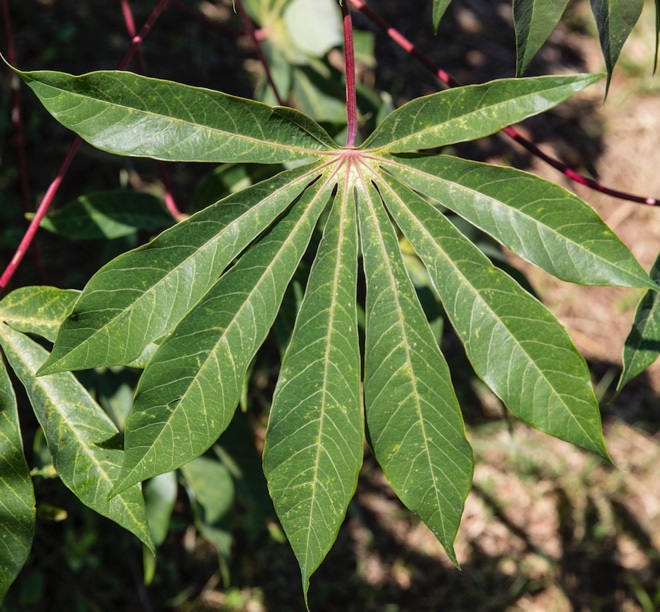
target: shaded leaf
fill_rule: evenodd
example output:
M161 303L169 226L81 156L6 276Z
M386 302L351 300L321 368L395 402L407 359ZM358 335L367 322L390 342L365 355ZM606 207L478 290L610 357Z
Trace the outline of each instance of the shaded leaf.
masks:
M140 229L151 231L162 230L174 224L174 220L160 199L151 194L127 190L115 190L100 192L91 192L82 196L60 208L48 213L41 222L40 227L73 240L80 240L104 238L111 239L131 234Z
M438 29L440 21L446 10L452 0L433 0L432 20L434 31L437 34Z
M305 191L299 200L287 213L204 297L188 314L159 348L142 375L136 394L135 405L126 425L125 462L115 492L154 475L177 468L198 456L212 445L229 423L238 403L246 370L273 323L286 288L309 242L315 224L328 199L328 179L323 179Z
M71 311L75 302L80 295L79 291L58 289L54 287L42 286L33 286L15 289L0 301L0 321L4 321L18 331L36 334L52 342L55 340L58 328Z
M655 288L654 284L627 248L586 203L563 188L521 171L478 163L443 155L429 158L409 158L399 157L386 164L386 169L402 179L411 187L429 196L495 238L516 254L563 280L584 284Z
M655 362L660 354L660 291L649 290L643 297L638 306L631 331L626 340L622 355L623 369L617 387L617 393L632 379L640 374L647 368ZM650 273L652 278L660 284L660 256L658 256Z
M6 369L0 354L0 605L9 588L25 563L31 550L35 526L35 500L32 482L24 453L18 415L16 398Z
M538 50L542 46L561 18L569 0L513 0L513 16L516 35L517 60L516 65L516 77L522 77L529 63Z
M464 425L447 366L425 318L403 264L394 232L374 188L370 185L360 194L359 209L360 232L367 287L364 391L366 419L369 439L375 455L396 494L408 508L417 513L439 539L452 561L457 563L453 547L464 503L471 486L473 462L471 449L465 437Z
M358 342L356 296L357 270L357 226L353 186L343 183L337 195L312 270L293 334L284 358L273 400L264 450L264 469L277 514L300 565L304 593L306 598L311 574L317 569L334 542L355 489L363 455L363 424L360 397L360 356Z
M168 472L156 476L144 484L144 494L147 518L153 541L156 546L160 546L164 542L168 532L171 516L177 496L177 481L175 472Z
M574 346L566 330L544 306L527 293L509 276L497 268L439 212L401 183L389 178L381 191L390 212L425 264L450 320L476 372L519 418L544 432L588 449L608 458L603 439L599 407L591 385L587 364Z
M361 147L365 149L376 149L378 153L387 152L403 152L434 148L450 144L472 140L492 134L507 126L552 108L601 78L600 75L585 74L565 77L547 76L523 79L504 79L482 84L451 89L413 100L388 115Z
M47 441L54 465L62 481L84 504L130 531L153 551L141 489L139 484L108 501L113 480L118 476L123 454L120 434L110 419L71 373L62 373L41 377L36 377L36 372L46 358L48 352L29 338L4 324L0 324L0 342L11 365L24 386Z
M214 91L119 71L102 71L76 76L50 71L21 72L15 71L36 94L46 109L62 124L99 149L115 154L175 161L273 163L305 159L336 147L335 143L318 124L295 110L281 107L272 108L263 104Z
M126 364L137 358L150 343L171 330L208 290L234 258L282 212L319 173L308 167L286 172L203 210L161 234L149 244L122 255L99 270L87 284L73 311L61 328L51 356L43 368L43 373Z

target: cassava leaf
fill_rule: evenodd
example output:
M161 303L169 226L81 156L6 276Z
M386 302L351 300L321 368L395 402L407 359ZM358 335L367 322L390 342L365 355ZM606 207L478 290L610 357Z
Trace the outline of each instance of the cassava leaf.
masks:
M71 373L61 373L37 378L36 372L47 356L47 351L22 333L0 322L0 342L9 362L24 386L47 441L54 465L62 481L84 504L130 531L154 552L140 486L136 485L108 501L112 483L119 473L123 454L120 434L110 419Z
M609 88L613 70L624 44L639 18L643 8L644 0L591 0L591 6L597 25L602 51L605 59L607 71L607 87Z
M364 389L365 412L369 439L375 455L397 496L431 528L453 562L457 563L453 547L464 503L471 486L473 462L471 449L465 437L465 429L446 363L436 343L403 265L395 234L374 188L369 183L361 190L358 204L361 240L367 289Z
M530 61L549 36L561 18L569 0L513 0L513 16L516 35L517 58L516 69L516 77L522 77Z
M547 76L521 79L502 79L483 84L450 89L413 100L388 115L361 147L365 149L375 149L377 153L407 152L422 149L428 149L471 140L492 134L507 126L552 108L601 78L600 75L584 74L564 77Z
M389 177L381 188L381 193L393 217L426 265L437 292L476 372L519 418L544 432L608 457L604 444L598 404L591 385L588 367L564 328L546 308L526 292L509 276L497 268L439 212L404 185Z
M272 108L260 103L209 90L118 71L101 71L79 76L50 71L21 72L15 71L35 93L54 118L97 148L114 154L153 158L170 161L277 163L315 157L337 145L317 123L295 110L281 107Z
M62 322L71 311L80 294L79 291L58 289L54 287L42 286L33 286L16 289L0 301L0 319L18 331L36 334L52 342L54 341L59 327Z
M35 500L32 482L24 454L16 398L1 355L0 356L0 605L14 580L27 560L32 544L35 526Z
M383 167L406 182L412 188L429 196L495 238L516 254L563 280L590 285L607 285L652 288L656 286L630 252L587 204L563 188L521 171L474 162L442 155L428 158L397 157L387 161Z
M151 476L177 468L198 456L212 445L229 423L238 403L246 370L273 323L286 288L309 242L314 226L329 197L329 180L326 176L307 189L285 216L223 276L188 314L159 348L145 370L138 386L134 408L126 423L125 440L125 462L115 488L115 493Z
M112 190L114 191L94 192L86 194L60 208L48 213L41 222L40 227L73 240L82 240L102 238L111 239L129 235L140 229L151 231L162 230L174 224L174 220L160 199L151 194L127 190Z
M284 358L271 409L264 451L264 469L277 514L300 565L304 593L306 598L311 574L317 569L334 542L357 484L357 477L362 462L364 434L360 397L360 356L358 342L356 296L357 270L357 225L353 187L342 182L320 245L290 343Z
M165 541L168 531L172 512L176 501L177 493L177 480L175 472L168 472L156 476L148 481L143 488L147 517L151 535L155 545L159 546Z
M617 387L617 393L632 379L640 374L648 367L655 362L660 354L660 291L649 290L642 298L636 311L632 329L625 342L622 359L623 369ZM660 284L660 256L658 256L650 273L652 278Z
M137 358L150 343L171 330L206 292L235 257L281 213L320 172L307 167L288 171L209 207L161 234L151 243L120 256L99 270L88 283L74 309L61 328L51 356L44 366L42 373L126 364Z
M452 0L433 0L432 20L434 31L437 34L438 29L440 21L445 12Z

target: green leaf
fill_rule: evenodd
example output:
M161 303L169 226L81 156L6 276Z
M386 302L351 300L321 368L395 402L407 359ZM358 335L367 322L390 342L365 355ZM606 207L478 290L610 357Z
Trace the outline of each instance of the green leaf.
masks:
M47 355L47 351L29 338L4 324L0 324L0 342L11 365L24 386L47 441L54 465L63 483L87 506L117 523L132 533L153 551L141 488L137 485L108 501L114 479L118 476L122 459L121 436L110 419L71 373L62 373L41 377L35 375Z
M7 372L0 354L0 604L28 557L31 549L35 526L35 500L32 482L23 449L16 398Z
M413 100L388 115L361 147L365 149L376 149L379 154L386 152L403 152L434 148L450 144L472 140L492 134L507 126L550 109L600 79L600 75L588 74L562 77L548 76L523 79L504 79L482 84L451 89Z
M656 0L655 3L656 28L655 44L654 63L653 74L655 75L657 70L658 64L658 53L660 46L660 0Z
M440 21L445 12L452 0L433 0L433 5L432 20L434 31L437 34L438 29Z
M306 598L311 574L317 569L334 542L357 484L357 476L362 463L364 435L360 397L360 357L358 341L356 295L357 271L357 227L353 186L342 184L327 224L312 270L293 334L284 358L272 405L264 452L264 469L276 511L300 565L304 593Z
M597 24L601 47L605 59L607 71L607 87L609 88L613 70L624 44L639 18L643 8L644 0L591 0L591 7Z
M649 290L643 297L638 306L631 331L626 340L622 356L623 370L617 388L617 393L632 379L640 374L647 368L655 362L660 354L660 291ZM651 277L660 284L660 256L658 256L651 271Z
M546 40L561 18L569 0L513 0L513 16L516 35L517 58L516 69L516 76L521 78L533 57Z
M126 425L125 462L115 488L115 492L154 475L180 467L209 448L229 423L239 400L246 370L273 323L286 288L309 242L314 226L329 197L330 179L324 178L308 189L273 229L246 253L233 269L221 278L161 345L143 373L136 394L135 405Z
M43 286L33 286L16 289L0 301L0 319L18 331L36 334L52 342L55 340L58 328L71 311L75 302L80 295L79 291L58 289L53 287Z
M303 52L315 57L322 57L334 47L341 45L343 41L342 23L336 0L290 0L283 13L284 22L292 43Z
M174 224L174 220L160 199L150 194L127 190L115 190L102 192L92 192L84 195L56 210L48 213L41 222L40 227L73 240L82 240L103 238L111 239L129 235L140 229L151 231L162 230Z
M96 273L88 283L74 309L61 328L51 356L44 366L42 373L126 364L137 358L150 343L170 331L208 290L234 258L280 214L321 171L305 167L286 172L207 208L163 233L150 243L115 259Z
M431 528L453 562L457 563L453 547L464 503L471 486L473 459L447 365L435 341L402 262L395 234L374 188L369 184L360 194L359 207L360 232L367 288L364 390L366 419L369 439L375 455L397 496Z
M443 303L446 313L463 344L475 371L519 418L544 432L588 449L608 458L604 445L598 404L591 385L588 367L564 328L546 308L526 292L509 276L497 268L439 212L404 185L390 178L382 188L381 193L393 217L426 265L434 285Z
M627 248L586 203L563 188L521 171L474 162L443 155L426 158L397 158L387 162L386 169L402 179L412 188L429 196L493 237L522 258L564 280L582 284L656 288L654 284Z
M318 124L295 110L280 107L272 108L260 103L209 90L118 71L101 71L78 76L49 71L24 72L16 70L17 74L29 85L55 119L97 148L115 154L175 161L275 163L305 159L335 148L336 144Z
M160 546L165 541L169 528L171 516L177 496L177 481L175 472L168 472L156 476L148 481L144 486L144 494L147 518L153 541L156 546Z

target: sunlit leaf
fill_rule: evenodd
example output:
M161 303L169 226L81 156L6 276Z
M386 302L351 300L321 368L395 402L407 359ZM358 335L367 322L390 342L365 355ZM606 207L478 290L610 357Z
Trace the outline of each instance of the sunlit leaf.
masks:
M359 208L360 232L367 287L364 392L368 436L375 455L393 489L406 506L419 515L441 542L450 558L457 563L453 547L464 503L471 486L473 460L457 400L451 382L448 368L425 318L403 264L394 232L377 194L371 185L365 186L360 194Z
M342 183L311 271L305 295L291 340L284 358L272 405L264 453L264 469L277 513L300 565L305 596L309 586L309 578L322 561L334 542L357 484L357 476L362 462L364 437L360 397L360 360L358 342L356 298L357 266L357 225L353 187Z
M119 474L123 454L120 434L110 419L71 373L61 373L37 378L36 372L47 357L47 351L22 333L0 323L0 342L9 362L24 386L47 441L54 465L62 481L84 504L130 531L153 550L141 489L138 484L108 501L113 481Z
M16 399L11 383L0 353L0 605L9 588L26 561L31 549L35 526L35 500L32 482L23 449Z
M566 330L546 308L528 294L509 276L497 268L439 212L404 185L389 178L381 192L392 215L426 265L450 320L476 372L519 418L542 431L586 448L607 457L603 440L599 408L591 385L589 371L583 358L575 348Z

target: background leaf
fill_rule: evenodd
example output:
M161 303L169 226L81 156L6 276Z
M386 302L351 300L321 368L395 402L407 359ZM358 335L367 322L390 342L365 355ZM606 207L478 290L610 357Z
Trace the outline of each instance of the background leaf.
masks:
M336 0L290 0L283 13L284 20L292 42L301 50L315 57L320 57L326 54L329 50L342 44L343 40L342 24Z
M521 77L525 72L530 61L552 32L562 16L569 0L513 0L513 16L516 35L516 49L517 53L516 68L516 76Z
M441 155L427 158L398 157L387 165L386 169L404 180L408 185L432 198L496 239L519 256L563 280L588 285L605 285L656 288L654 284L629 250L586 203L563 188L521 171L479 163L448 156Z
M644 296L638 306L631 331L626 340L622 355L623 369L617 387L617 393L633 378L640 374L648 367L654 363L660 354L660 291L649 290ZM651 277L660 284L660 256L658 256L651 271Z
M36 372L47 357L47 351L26 336L0 322L0 342L11 365L24 386L39 422L43 429L54 464L62 481L84 504L130 531L153 551L141 490L137 485L108 501L113 481L119 473L122 458L121 437L114 424L71 373L62 373L41 377L36 377Z
M492 134L507 126L547 110L564 101L574 94L600 79L600 75L585 74L565 77L544 76L521 80L506 79L447 90L411 101L389 114L362 145L362 149L376 149L378 153L387 152L403 152L434 148L450 144L472 140Z
M452 0L433 0L432 21L435 33L437 34L438 29L440 21L446 10Z
M177 480L175 472L167 472L156 476L144 484L144 492L145 504L148 522L153 541L156 546L160 546L165 541L168 531L172 512L176 501L177 493Z
M357 268L357 225L353 188L343 183L338 193L315 260L293 334L284 358L273 400L264 450L264 469L277 514L300 565L304 592L306 598L311 574L317 569L334 542L355 489L363 455L364 432L360 396L360 356L358 342L356 298Z
M120 491L130 485L160 473L180 467L209 448L230 422L240 397L246 370L272 326L285 290L309 242L314 226L329 197L327 179L307 189L296 204L261 240L248 251L231 271L220 279L163 343L145 369L136 393L135 405L126 425L125 462L114 491Z
M465 500L471 487L473 465L472 452L466 439L464 425L447 366L425 318L403 264L394 232L374 188L369 184L368 191L360 193L359 209L360 231L367 288L364 390L366 419L370 444L377 459L397 496L431 528L453 562L457 563L453 547Z
M0 354L0 605L9 588L25 563L31 550L35 526L35 500L32 482L23 449L16 399L10 380Z
M101 71L79 76L50 71L16 72L31 88L54 118L99 149L116 154L175 161L275 163L310 158L335 147L335 143L318 124L295 110L281 107L272 108L260 103L209 90L118 71Z
M440 213L405 186L389 178L381 192L392 215L426 265L437 292L476 372L519 418L546 433L584 447L608 458L604 445L599 408L591 385L588 367L564 328L546 308L523 290L513 279L497 268Z

